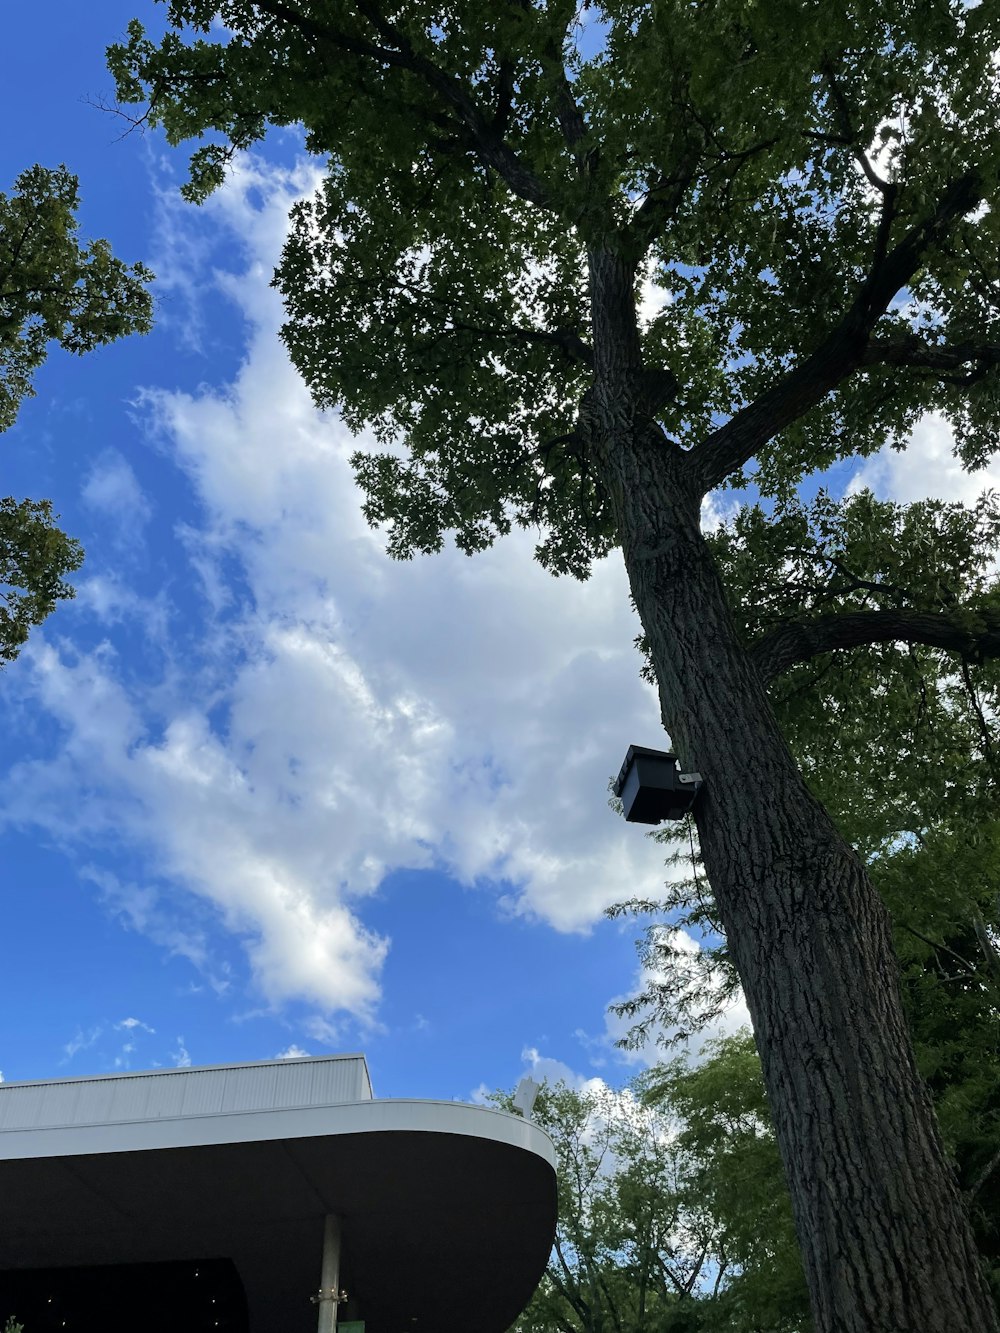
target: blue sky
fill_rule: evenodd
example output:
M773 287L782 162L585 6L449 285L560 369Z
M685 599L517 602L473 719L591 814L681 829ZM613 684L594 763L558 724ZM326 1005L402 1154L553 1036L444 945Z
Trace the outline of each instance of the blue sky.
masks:
M632 894L655 895L664 875L658 847L607 809L607 786L630 742L661 743L655 696L639 679L634 620L618 558L603 563L586 586L552 579L531 562L531 538L514 537L473 561L455 552L394 566L362 521L346 458L355 444L334 416L316 414L277 342L280 310L268 285L289 205L315 182L293 134L276 137L200 211L176 195L185 163L155 136L131 135L91 104L111 95L102 53L133 15L156 17L148 0L43 1L8 13L1 189L31 163L65 163L81 177L83 234L108 236L121 258L146 261L158 274L155 333L79 360L54 353L3 447L3 494L49 496L88 552L76 602L59 609L0 679L0 875L3 889L0 1066L7 1080L357 1049L367 1052L377 1095L471 1098L479 1087L511 1086L525 1069L619 1082L629 1076L606 1005L636 987L635 925L606 923L603 908ZM908 456L873 459L862 477L882 494L970 496L983 487L954 468L940 423L924 423Z

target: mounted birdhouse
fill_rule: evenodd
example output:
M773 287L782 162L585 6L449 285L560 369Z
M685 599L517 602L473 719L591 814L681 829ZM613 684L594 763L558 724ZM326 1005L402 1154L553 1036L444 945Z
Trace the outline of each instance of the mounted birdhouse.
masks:
M667 819L679 819L690 810L703 781L699 773L681 773L674 754L631 744L613 789L614 794L622 800L626 821L655 824Z

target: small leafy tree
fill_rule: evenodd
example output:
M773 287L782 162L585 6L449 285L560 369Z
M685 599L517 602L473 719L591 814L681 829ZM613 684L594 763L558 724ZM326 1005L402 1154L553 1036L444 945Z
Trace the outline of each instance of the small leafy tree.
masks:
M63 577L79 568L83 560L83 550L79 543L54 525L51 502L6 498L0 499L0 661L14 661L27 638L31 626L41 623L61 599L71 598L76 594Z
M550 1135L556 1148L559 1206L557 1236L547 1270L533 1298L514 1327L520 1333L810 1333L808 1297L794 1231L790 1202L767 1105L760 1065L750 1034L744 1033L707 1045L697 1063L683 1056L640 1077L632 1087L616 1093L602 1084L579 1090L560 1085L543 1087L533 1117ZM497 1094L495 1103L509 1110L510 1096Z
M705 1327L730 1333L807 1333L811 1328L807 1291L793 1224L791 1205L774 1134L758 1055L751 1034L743 1033L707 1044L697 1064L683 1057L649 1072L642 1080L644 1102L671 1116L676 1127L676 1150L685 1157L685 1197L696 1202L711 1226L716 1252L726 1257L725 1275L705 1312Z
M53 344L80 355L134 332L147 332L151 325L151 298L147 287L152 275L141 263L128 267L113 256L106 240L96 240L82 246L77 235L78 179L62 167L52 170L35 165L18 176L12 194L0 194L0 433L13 426L24 399L33 393L32 379ZM56 527L50 502L0 498L0 665L17 657L31 626L40 623L60 600L74 595L64 576L78 569L84 556L79 544Z
M561 1084L542 1087L532 1117L551 1137L556 1148L559 1208L556 1239L549 1263L534 1297L515 1325L516 1333L677 1333L701 1328L700 1298L724 1282L727 1267L714 1244L713 1221L689 1187L690 1162L677 1143L675 1127L666 1108L644 1106L629 1089L617 1093L603 1086L580 1091ZM509 1110L510 1097L498 1094L495 1103Z

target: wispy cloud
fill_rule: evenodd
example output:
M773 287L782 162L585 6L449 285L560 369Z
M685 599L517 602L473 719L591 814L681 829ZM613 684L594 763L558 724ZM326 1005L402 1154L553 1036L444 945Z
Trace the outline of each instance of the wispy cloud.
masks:
M73 1037L62 1047L63 1057L60 1063L67 1064L83 1052L87 1052L88 1073L109 1070L130 1070L137 1056L140 1067L158 1067L162 1062L148 1053L150 1045L149 1038L156 1036L156 1028L143 1020L130 1015L115 1022L104 1018L86 1027L80 1026Z
M393 565L364 521L347 458L357 444L336 419L316 413L275 336L281 312L268 283L291 198L303 187L303 175L246 167L209 207L232 234L237 267L213 279L239 302L249 331L245 360L233 382L189 394L150 388L139 407L189 483L202 518L186 525L175 551L207 593L185 608L184 653L167 654L162 680L131 681L116 654L108 599L92 598L108 637L105 646L87 652L38 636L25 655L18 688L59 730L59 744L24 758L6 776L0 820L37 827L89 859L89 876L118 917L224 985L210 942L220 928L241 940L258 991L272 1007L299 998L315 1008L309 1039L334 1044L341 1011L374 1022L389 940L365 924L365 902L392 869L434 867L495 894L500 910L568 931L588 929L609 903L661 882L660 850L607 810L607 784L629 742L660 739L655 694L640 680L627 582L617 557L599 563L587 585L553 580L533 562L531 534L517 534L472 562L454 549L427 560ZM143 857L143 883L122 882L100 849L122 838Z
M138 1019L133 1017L127 1017L114 1025L116 1030L120 1030L133 1031L140 1030L149 1034L155 1034L155 1029Z
M292 1043L285 1049L277 1053L274 1058L277 1059L292 1059L306 1057L311 1053L294 1043Z
M124 926L145 936L165 950L169 955L186 958L202 975L215 994L224 994L231 986L229 964L215 955L210 945L208 925L189 904L170 903L157 888L121 881L117 876L94 865L84 865L80 874L97 887L101 901L108 911L119 919Z
M81 1028L77 1029L75 1036L63 1046L64 1058L63 1063L67 1063L71 1060L81 1051L92 1047L98 1040L104 1031L103 1025L92 1026L86 1032Z
M144 493L132 467L121 453L113 449L105 449L94 461L82 490L82 498L87 506L99 514L118 548L133 548L142 541L144 530L152 514L150 503Z

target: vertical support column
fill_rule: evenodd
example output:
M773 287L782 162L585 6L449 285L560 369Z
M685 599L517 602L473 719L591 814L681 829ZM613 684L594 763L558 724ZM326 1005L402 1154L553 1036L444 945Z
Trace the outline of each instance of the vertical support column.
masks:
M318 1333L335 1333L337 1322L337 1309L340 1296L340 1267L341 1233L340 1219L334 1213L325 1217L320 1290L316 1299L318 1306Z

